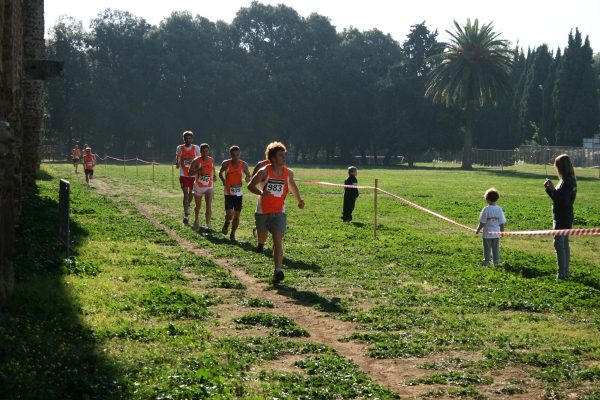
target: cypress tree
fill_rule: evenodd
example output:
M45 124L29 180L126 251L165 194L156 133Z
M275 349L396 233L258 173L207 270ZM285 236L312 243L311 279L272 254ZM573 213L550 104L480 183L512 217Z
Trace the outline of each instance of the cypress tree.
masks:
M549 68L553 60L546 44L544 44L533 51L533 60L530 67L527 72L522 95L520 101L518 127L518 132L520 132L524 141L531 140L535 132L532 123L535 123L540 130L541 128L543 100L543 92L539 87L544 85L549 73Z
M522 51L519 57L519 62L518 67L521 72L518 76L518 82L516 86L514 97L511 109L510 122L510 139L511 147L516 147L523 143L523 134L519 129L520 103L525 85L525 83L532 60L531 53L531 49L528 49L527 57L524 57L523 64L520 63L523 56Z
M544 87L543 96L544 94L543 103L543 119L541 127L545 142L546 142L550 145L555 145L557 127L556 120L553 115L552 110L552 97L555 84L557 71L562 59L562 54L560 48L559 48L553 61L549 68L549 72Z
M553 92L553 102L552 107L557 126L556 135L556 145L582 146L582 138L589 137L598 132L598 95L592 66L593 60L593 55L588 37L583 45L581 35L577 28L574 37L571 31L569 38L569 43L558 69L555 86Z

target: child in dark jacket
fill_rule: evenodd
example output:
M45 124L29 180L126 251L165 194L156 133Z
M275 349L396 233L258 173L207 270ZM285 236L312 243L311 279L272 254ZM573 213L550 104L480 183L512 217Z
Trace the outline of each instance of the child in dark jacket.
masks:
M343 222L352 222L352 213L354 209L355 205L355 201L359 194L357 188L345 188L344 192L343 207L343 213L342 217ZM348 178L345 180L344 185L351 186L357 186L358 184L356 176L357 176L357 168L353 166L348 167Z

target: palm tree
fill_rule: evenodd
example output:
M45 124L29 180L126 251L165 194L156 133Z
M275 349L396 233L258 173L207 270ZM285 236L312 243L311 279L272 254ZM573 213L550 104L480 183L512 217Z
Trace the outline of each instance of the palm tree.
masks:
M473 24L469 18L464 28L454 20L455 32L445 31L451 36L450 43L440 43L445 49L439 54L431 57L431 59L441 59L441 63L436 68L430 72L426 87L425 98L431 97L434 103L444 103L448 106L455 104L466 109L466 119L462 169L472 169L471 157L472 135L475 113L475 104L483 105L490 102L497 107L499 94L508 98L514 93L514 87L509 75L515 66L516 55L514 50L510 49L506 40L499 39L499 33L494 32L490 22L479 27L479 22L476 18Z

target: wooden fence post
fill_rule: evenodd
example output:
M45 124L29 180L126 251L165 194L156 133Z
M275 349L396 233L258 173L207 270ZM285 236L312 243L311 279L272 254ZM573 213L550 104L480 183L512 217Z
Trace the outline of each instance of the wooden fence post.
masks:
M175 188L174 179L174 169L175 167L173 163L172 165L172 186L173 190Z
M155 181L155 162L153 159L152 164L152 180L154 184Z
M377 226L377 205L378 185L378 179L375 179L374 198L374 238L376 238Z
M138 160L137 155L135 159L136 163L136 176L139 176L138 167Z
M124 165L124 173L125 171L125 166L126 162L125 153L124 155L124 159L123 157Z

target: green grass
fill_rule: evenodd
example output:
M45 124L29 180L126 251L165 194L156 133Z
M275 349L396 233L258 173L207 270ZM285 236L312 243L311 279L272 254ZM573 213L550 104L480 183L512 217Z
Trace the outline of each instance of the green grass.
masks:
M307 341L308 332L286 316L284 307L272 314L248 312L248 307L271 308L272 301L247 295L245 285L214 261L180 248L176 241L141 215L130 199L142 204L163 224L196 247L267 284L273 269L269 241L265 255L255 254L252 233L255 196L246 196L236 245L220 234L200 236L182 225L181 189L171 187L171 166L156 166L156 182L151 182L151 167L128 168L98 165L95 177L108 185L112 192L102 191L96 181L89 190L67 165L52 164L43 166L36 191L25 199L14 262L17 281L14 295L0 309L0 398L343 398L393 398L396 394L372 382L357 366L326 345ZM266 287L322 313L323 317L351 323L355 331L341 332L338 340L362 344L368 357L398 360L415 357L414 364L431 374L409 382L423 386L423 398L442 396L480 398L529 393L528 380L490 388L493 372L514 368L543 388L545 398L561 398L570 392L581 398L597 398L600 388L600 236L571 237L571 279L558 283L552 237L505 237L501 239L502 263L498 268L481 268L481 237L431 216L384 195L378 194L377 238L373 238L373 190L361 190L352 224L341 223L342 192L336 188L299 184L307 208L298 210L292 197L288 203L288 231L285 238L285 284ZM544 167L526 165L466 172L444 163L435 168L358 168L360 185L373 185L375 178L382 188L465 225L475 227L487 188L497 187L509 230L552 229L550 201L543 189ZM575 227L600 227L600 181L596 170L577 170L579 192L575 208ZM59 177L72 180L72 236L76 257L68 263L62 259L62 249L55 246ZM295 168L297 178L342 183L346 176L345 167ZM279 372L267 363L293 354L302 358L296 365L298 372ZM224 220L221 190L216 190L212 227L218 229ZM226 310L242 322L219 316ZM456 355L470 353L468 361Z

